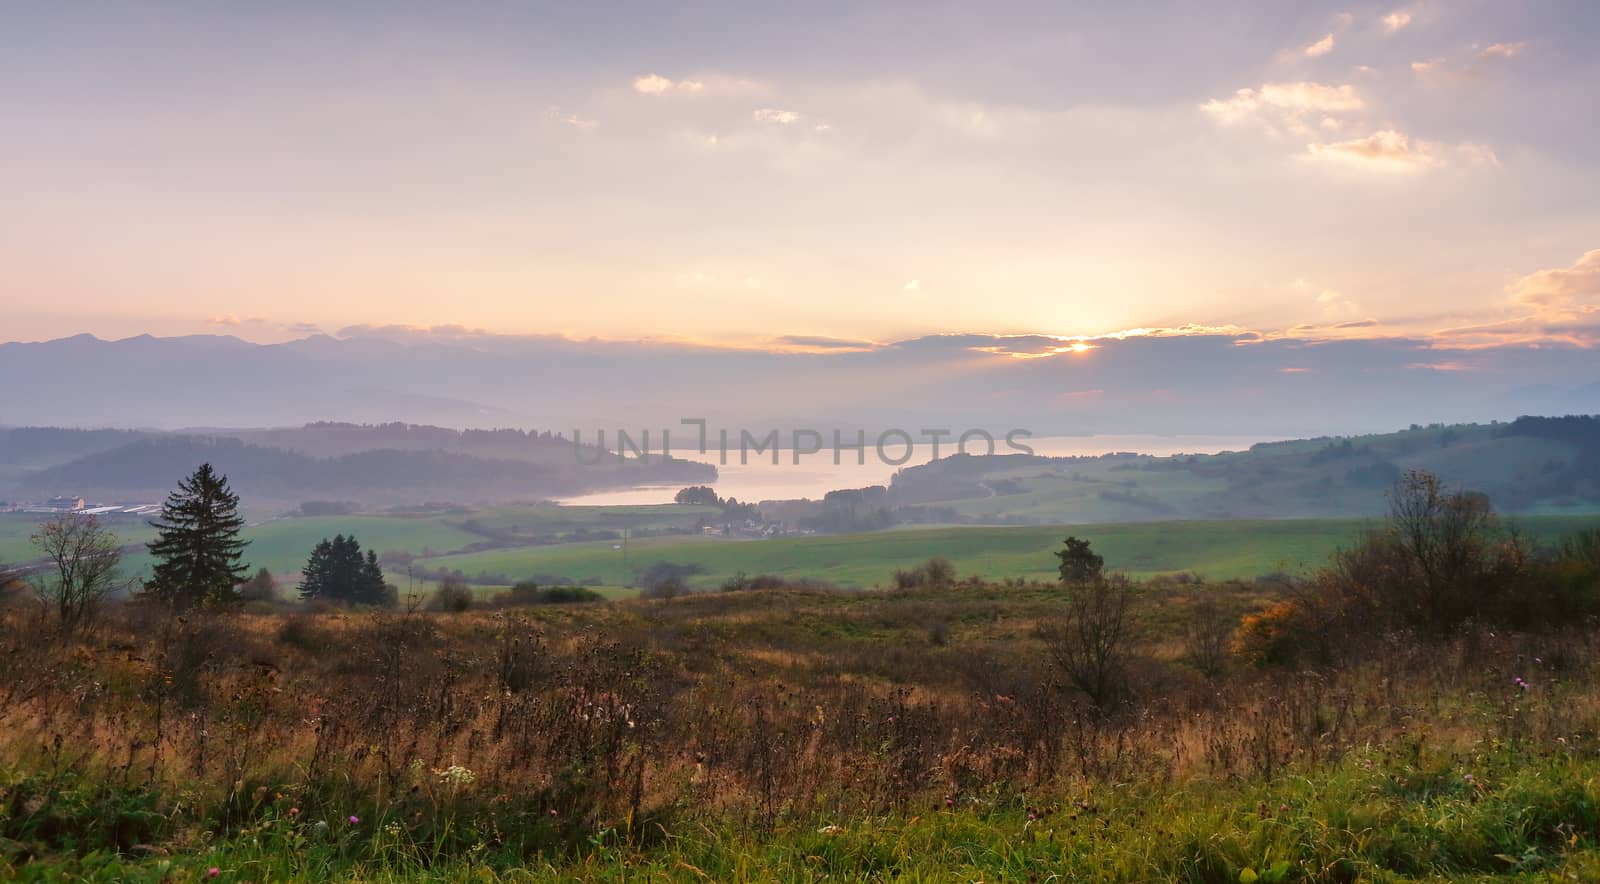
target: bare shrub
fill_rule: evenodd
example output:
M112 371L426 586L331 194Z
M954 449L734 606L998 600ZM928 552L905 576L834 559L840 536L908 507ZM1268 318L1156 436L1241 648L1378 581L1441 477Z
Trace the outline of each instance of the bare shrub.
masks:
M1136 638L1132 610L1135 598L1135 586L1122 575L1093 578L1074 587L1069 596L1066 612L1056 620L1041 624L1038 634L1045 643L1048 656L1072 685L1084 693L1097 708L1107 710L1126 698L1128 687L1128 675Z
M55 612L62 629L70 631L88 623L105 599L127 585L119 579L120 545L117 537L94 516L75 512L61 515L42 523L31 538L33 544L48 562L48 566L32 580L38 597Z
M1335 558L1335 569L1355 590L1370 593L1379 613L1421 631L1438 632L1448 631L1467 619L1482 619L1489 611L1495 592L1506 584L1501 569L1507 563L1494 543L1495 520L1487 498L1480 494L1450 490L1432 473L1414 470L1402 475L1391 492L1389 523L1383 534L1369 536L1363 546Z
M659 561L640 571L637 582L641 587L641 597L648 599L669 599L690 591L687 581L689 577L704 573L704 567L694 563L678 563Z
M1207 599L1196 604L1185 621L1183 633L1183 660L1208 678L1216 678L1226 671L1230 659L1231 641L1237 622L1214 601Z
M920 565L908 570L898 568L892 576L896 589L905 590L928 588L935 589L947 589L956 582L957 572L954 563L943 557L932 557Z
M430 598L427 607L432 611L447 613L459 613L467 611L473 606L474 594L471 588L464 582L451 577L441 582Z

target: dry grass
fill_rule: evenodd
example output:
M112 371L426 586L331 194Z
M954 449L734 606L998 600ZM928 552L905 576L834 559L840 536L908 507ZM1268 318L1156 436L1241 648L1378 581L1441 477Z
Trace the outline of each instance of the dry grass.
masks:
M285 802L326 819L360 808L453 851L466 833L526 852L569 849L608 829L645 842L692 819L732 820L756 833L786 822L928 809L981 796L1063 801L1090 786L1271 780L1287 769L1336 763L1352 752L1468 755L1491 743L1592 756L1600 726L1600 681L1594 668L1600 636L1586 629L1539 635L1472 633L1424 646L1401 636L1372 636L1360 663L1326 671L1240 670L1211 681L1183 664L1175 629L1202 595L1193 587L1143 587L1133 697L1108 715L1089 709L1048 664L1035 627L1060 609L1063 589L976 585L902 593L787 591L708 594L669 601L457 614L243 614L166 619L159 611L126 608L70 641L44 637L25 611L0 615L0 757L12 770L73 771L117 788L170 796L153 831L126 837L159 838L181 846L209 831L224 837ZM1262 600L1257 586L1209 586L1203 596L1239 612ZM470 769L472 783L447 785L443 771Z

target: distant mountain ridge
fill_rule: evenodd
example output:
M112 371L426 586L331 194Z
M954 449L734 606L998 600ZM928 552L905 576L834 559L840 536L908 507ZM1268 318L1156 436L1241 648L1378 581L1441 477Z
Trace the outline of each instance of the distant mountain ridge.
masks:
M559 434L517 431L464 431L395 423L376 425L322 423L299 428L229 431L195 434L37 428L0 429L0 465L12 476L6 494L32 500L65 493L106 500L157 500L199 463L210 462L229 477L235 489L256 503L336 498L369 505L419 503L424 501L489 502L563 496L643 484L688 484L715 481L715 467L677 459L622 460L588 445L581 450Z
M452 427L542 427L681 431L684 418L704 418L733 430L807 427L819 429L1026 428L1037 435L1175 432L1296 436L1375 431L1411 422L1480 422L1517 413L1557 414L1600 410L1600 370L1591 351L1576 347L1449 349L1430 341L1383 338L1315 342L1217 333L1099 339L1085 352L1059 353L1061 339L1038 335L941 334L822 352L785 349L780 335L771 349L718 347L677 342L574 340L553 336L360 328L268 345L228 336L138 337L109 341L85 335L44 342L0 344L0 425L151 428L296 426L316 421L403 422ZM1329 403L1359 403L1359 408L1330 409Z
M878 528L895 521L1013 524L1122 522L1185 519L1238 519L1382 516L1394 481L1410 468L1431 471L1454 487L1485 493L1500 513L1600 513L1600 416L1522 417L1508 423L1418 426L1395 433L1350 437L1328 437L1257 444L1247 451L1207 455L1156 457L1133 454L1062 458L1025 455L957 455L899 471L887 487L840 490L819 503L785 506L784 515L829 524L865 523Z

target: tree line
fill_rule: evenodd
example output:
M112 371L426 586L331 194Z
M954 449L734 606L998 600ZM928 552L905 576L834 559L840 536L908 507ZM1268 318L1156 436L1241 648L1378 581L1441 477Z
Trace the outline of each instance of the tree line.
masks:
M155 561L149 578L141 582L120 575L122 547L115 533L95 515L74 512L44 521L30 538L45 564L30 580L39 599L50 609L64 630L73 631L88 623L107 598L126 593L180 610L274 597L275 582L265 567L252 575L243 557L250 543L241 536L246 521L239 512L240 497L208 462L178 483L151 524L157 536L145 546ZM341 534L317 543L305 566L299 592L302 599L381 607L396 602L396 588L386 582L375 551L363 552L357 538Z

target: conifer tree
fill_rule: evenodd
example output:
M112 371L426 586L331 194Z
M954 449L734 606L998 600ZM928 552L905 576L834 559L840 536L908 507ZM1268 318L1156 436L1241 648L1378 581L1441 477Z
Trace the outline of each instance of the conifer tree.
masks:
M235 587L246 579L249 567L240 561L248 542L239 538L244 521L238 512L239 497L230 490L226 479L206 462L169 494L157 520L150 523L159 534L147 547L156 561L146 591L176 607L185 608L200 604L230 601L236 598Z
M340 534L331 540L325 539L316 545L304 569L299 595L305 600L320 599L347 604L382 606L392 602L392 592L386 583L375 551L368 551L364 558L357 538Z

